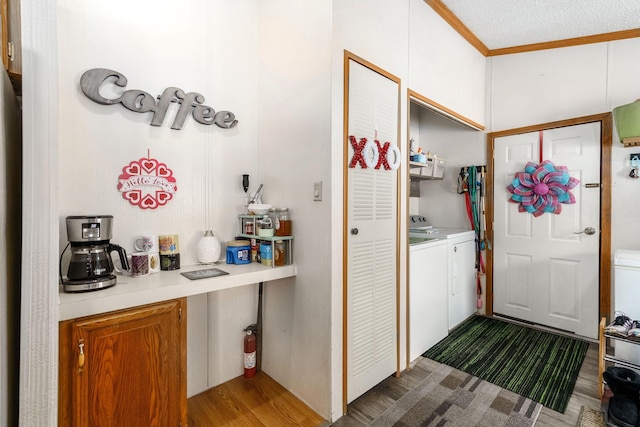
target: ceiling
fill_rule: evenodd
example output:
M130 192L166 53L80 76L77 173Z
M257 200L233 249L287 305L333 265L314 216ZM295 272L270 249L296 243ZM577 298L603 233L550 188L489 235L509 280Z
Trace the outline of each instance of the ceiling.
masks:
M640 1L634 0L424 0L467 39L477 39L473 45L485 54L512 53L516 50L522 51L561 46L570 44L558 42L572 39L570 45L634 37L640 37ZM541 44L548 47L532 47Z

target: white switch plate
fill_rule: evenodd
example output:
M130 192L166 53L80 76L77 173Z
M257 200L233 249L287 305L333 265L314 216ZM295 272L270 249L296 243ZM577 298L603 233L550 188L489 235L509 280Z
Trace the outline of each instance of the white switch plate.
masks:
M316 201L321 201L322 199L322 181L318 182L314 182L314 195L313 200Z

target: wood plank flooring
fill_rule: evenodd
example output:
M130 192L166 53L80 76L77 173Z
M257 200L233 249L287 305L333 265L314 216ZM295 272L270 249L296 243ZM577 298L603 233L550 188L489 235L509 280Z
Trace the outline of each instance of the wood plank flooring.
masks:
M188 399L189 427L215 426L255 426L259 427L302 426L326 426L330 424L267 375L259 372L253 380L240 377ZM431 373L430 364L419 359L411 369L402 373L400 377L390 377L350 404L347 414L334 423L334 427L362 427L368 424L404 395L416 386ZM600 410L598 395L598 344L591 343L579 374L577 382L565 413L560 413L543 407L535 427L558 426L556 427L575 426L582 406Z
M254 427L287 427L313 427L329 424L325 420L273 379L263 372L258 372L254 378L248 379L241 376L199 394L188 399L188 417L189 427L210 427L215 426Z

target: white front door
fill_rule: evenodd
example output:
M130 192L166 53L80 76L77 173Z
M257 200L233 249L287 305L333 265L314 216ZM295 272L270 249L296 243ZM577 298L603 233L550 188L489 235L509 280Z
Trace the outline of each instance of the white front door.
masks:
M598 328L600 211L600 123L596 122L497 138L494 142L494 208L493 277L494 313L500 314L572 332L590 338L597 338ZM529 161L539 164L542 160L549 160L557 166L567 166L569 175L581 181L572 191L576 200L576 204L562 204L561 214L545 213L538 217L526 212L519 212L517 203L510 202L507 187L517 172L522 172ZM582 232L588 228L594 228L594 235Z
M397 237L398 173L395 169L365 164L364 159L370 160L376 150L359 146L363 138L372 143L376 140L397 147L398 133L399 83L392 80L349 58L348 103L348 132L347 169L346 277L347 389L347 404L396 371L398 358L397 343ZM352 137L360 148L356 150L351 142Z

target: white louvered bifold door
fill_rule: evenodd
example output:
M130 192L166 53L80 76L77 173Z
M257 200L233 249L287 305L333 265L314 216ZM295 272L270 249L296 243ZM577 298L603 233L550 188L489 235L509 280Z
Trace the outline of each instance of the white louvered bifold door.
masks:
M397 171L392 169L364 167L358 166L348 169L347 273L347 401L351 402L397 370L397 318L396 314L397 264ZM350 60L348 134L359 140L364 137L372 141L377 138L381 143L388 141L397 146L398 122L398 84L352 60ZM353 159L354 151L350 146L348 160Z

